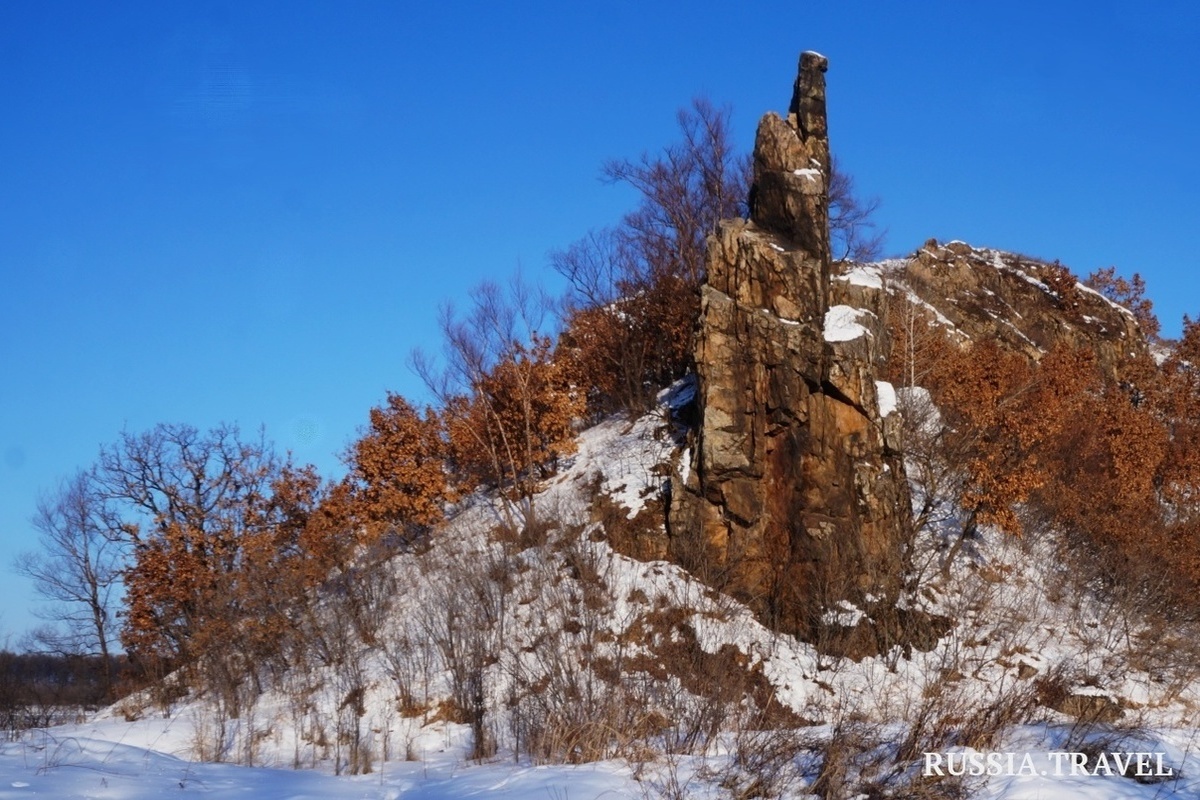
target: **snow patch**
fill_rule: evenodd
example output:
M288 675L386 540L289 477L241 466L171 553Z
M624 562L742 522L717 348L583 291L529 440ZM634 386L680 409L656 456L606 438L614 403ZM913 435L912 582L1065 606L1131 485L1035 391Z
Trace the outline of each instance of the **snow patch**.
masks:
M835 608L826 610L822 616L822 623L826 625L835 625L848 628L857 626L867 616L865 612L850 602L842 599L836 604Z
M872 315L870 311L860 309L845 305L835 305L827 310L824 320L824 340L828 342L835 342L850 341L865 335L870 335L869 330L859 322L866 315Z
M858 265L844 274L836 277L836 279L855 285L881 290L883 289L882 272L878 266L870 265Z
M897 394L895 388L890 382L884 381L875 381L879 408L880 417L885 418L897 409Z
M1077 282L1076 287L1081 291L1096 296L1104 301L1119 312L1131 318L1135 318L1134 313L1124 306L1114 301L1106 296L1102 293L1081 282Z

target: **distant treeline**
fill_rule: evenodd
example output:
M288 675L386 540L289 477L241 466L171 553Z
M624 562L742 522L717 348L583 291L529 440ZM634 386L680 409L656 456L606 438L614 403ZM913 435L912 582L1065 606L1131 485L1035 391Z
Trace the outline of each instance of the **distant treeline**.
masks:
M45 653L15 653L0 649L0 730L9 735L20 730L54 724L85 710L97 708L113 700L106 688L105 675L127 674L129 666L124 655L110 657L109 669L105 671L104 662L99 656L64 655Z

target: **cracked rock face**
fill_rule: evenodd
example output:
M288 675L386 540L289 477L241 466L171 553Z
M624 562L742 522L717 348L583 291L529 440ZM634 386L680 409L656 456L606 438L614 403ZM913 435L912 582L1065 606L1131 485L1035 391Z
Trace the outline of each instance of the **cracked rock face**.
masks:
M708 282L702 289L701 323L696 348L699 424L692 469L673 482L668 535L669 556L705 580L747 602L766 624L851 655L865 654L897 641L903 623L893 606L900 592L905 548L912 535L910 504L899 447L899 415L880 416L877 370L888 347L882 320L886 296L880 291L850 307L842 296L831 298L826 177L829 163L824 91L825 57L804 53L788 117L767 114L760 123L756 143L750 220L727 220L709 243ZM851 604L865 613L853 627L839 627L829 611Z
M1093 351L1097 364L1110 379L1120 381L1129 378L1128 371L1149 356L1145 336L1131 313L1083 286L1076 293L1077 308L1064 309L1062 301L1044 281L1050 265L1018 254L969 246L961 241L942 244L930 239L905 265L903 282L916 297L933 309L966 340L991 341L1036 363L1058 344Z

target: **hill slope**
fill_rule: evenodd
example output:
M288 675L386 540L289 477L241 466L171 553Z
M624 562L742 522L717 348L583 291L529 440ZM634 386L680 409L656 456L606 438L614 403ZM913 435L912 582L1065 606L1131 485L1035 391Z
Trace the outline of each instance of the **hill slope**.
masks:
M541 790L561 779L575 797L587 786L634 796L688 780L687 796L730 797L760 781L769 796L791 797L826 788L834 766L843 784L914 796L924 752L961 752L966 741L982 750L1031 753L1039 765L1054 763L1048 752L1102 747L1163 751L1184 779L1151 787L1121 777L996 776L981 796L1017 798L1055 791L1074 797L1192 796L1200 765L1191 754L1199 684L1166 664L1133 664L1127 646L1147 624L1076 589L1053 536L1019 540L988 530L945 563L958 530L952 516L917 537L905 603L953 620L953 627L926 651L900 648L858 661L821 654L815 646L763 627L747 606L714 591L666 561L637 561L613 551L607 533L660 521L664 472L681 456L671 412L690 396L685 384L664 395L664 407L636 421L610 419L580 436L578 453L535 500L556 523L526 542L503 539L493 496L473 496L426 546L365 565L355 581L374 582L372 606L350 616L333 595L326 602L326 652L283 673L253 676L262 688L233 719L219 696L131 697L89 725L54 732L52 740L7 750L1 761L10 780L69 787L87 783L62 777L73 764L150 787L179 771L183 782L265 781L261 774L165 763L154 752L195 760L373 773L390 788L419 787L424 796L507 781ZM612 765L602 769L529 771L531 762L598 760ZM848 605L826 611L832 623L856 624L863 612ZM104 742L146 745L141 755ZM493 765L465 768L473 756Z

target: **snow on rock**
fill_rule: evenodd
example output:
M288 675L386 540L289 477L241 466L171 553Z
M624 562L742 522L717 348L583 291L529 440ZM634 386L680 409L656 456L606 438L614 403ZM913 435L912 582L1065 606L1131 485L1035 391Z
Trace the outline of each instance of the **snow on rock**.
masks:
M855 266L843 274L835 277L835 279L849 283L853 285L882 290L883 286L882 269L879 264L861 264Z
M868 329L858 321L872 312L845 305L836 305L829 308L824 319L824 340L828 342L835 342L850 341L870 333Z
M1019 267L1020 262L1011 254L1007 254L1014 261L1011 265L1005 261L1005 253L998 250L991 250L991 258L990 265L999 270L1015 275L1022 280L1048 294L1053 294L1051 288L1044 282L1034 277Z
M897 396L895 388L891 383L884 381L875 381L876 389L878 398L880 418L886 417L896 410L897 406Z
M846 600L841 600L832 608L825 611L822 617L822 622L827 625L835 625L848 628L856 626L866 618L866 612Z
M620 417L612 417L585 431L578 437L578 451L557 481L564 485L599 477L599 491L627 510L627 516L632 520L644 507L647 500L660 494L664 480L662 465L669 462L679 445L670 433L669 417L694 401L695 393L694 379L682 379L658 394L659 409L633 421Z
M1105 295L1082 282L1076 282L1076 287L1079 291L1084 292L1097 297L1103 300L1120 313L1131 318L1135 318L1133 312L1124 306L1114 301Z
M795 176L803 178L811 183L819 183L822 178L822 170L809 168L810 169L797 169L792 172Z

